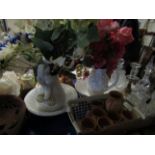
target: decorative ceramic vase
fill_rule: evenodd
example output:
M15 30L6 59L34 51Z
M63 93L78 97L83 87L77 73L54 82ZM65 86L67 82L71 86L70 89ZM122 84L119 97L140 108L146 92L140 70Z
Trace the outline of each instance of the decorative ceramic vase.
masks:
M37 80L41 86L41 91L37 94L39 94L37 98L38 102L40 102L40 108L42 108L44 110L49 110L49 109L53 111L57 110L63 107L64 106L63 104L65 100L65 94L61 84L60 83L57 74L53 75L50 74L51 71L50 70L49 62L47 60L43 62L45 63L38 66L37 76Z

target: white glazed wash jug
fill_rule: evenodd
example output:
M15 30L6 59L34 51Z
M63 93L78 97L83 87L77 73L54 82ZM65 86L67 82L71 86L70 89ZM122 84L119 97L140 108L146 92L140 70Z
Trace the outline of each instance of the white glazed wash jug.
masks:
M116 80L112 82L114 83L111 83L111 85L108 85L109 81L109 78L106 72L106 69L92 69L92 70L89 77L85 80L87 80L87 88L90 93L90 94L94 95L98 94L102 94L106 91L114 86L115 86L116 82L117 84L117 79L119 78L114 79Z

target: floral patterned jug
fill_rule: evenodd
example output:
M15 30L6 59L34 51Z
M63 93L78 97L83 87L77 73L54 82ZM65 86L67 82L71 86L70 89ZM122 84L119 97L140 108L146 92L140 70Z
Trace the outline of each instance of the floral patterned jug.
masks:
M112 81L114 82L109 86L108 87L109 78L106 72L106 69L92 69L92 70L89 77L87 79L87 88L90 93L90 94L95 95L104 93L106 91L111 88L115 85L117 80L116 81Z

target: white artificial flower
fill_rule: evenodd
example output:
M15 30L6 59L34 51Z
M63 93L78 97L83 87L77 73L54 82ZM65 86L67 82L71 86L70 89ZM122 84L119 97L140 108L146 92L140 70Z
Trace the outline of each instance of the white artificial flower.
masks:
M80 59L84 57L84 49L79 47L75 49L73 53L73 58L76 59Z
M61 56L59 57L53 61L55 65L56 63L59 67L63 66L66 58Z
M14 45L8 44L7 47L3 48L0 52L0 60L3 60L7 58L7 57L12 55L16 52L15 47L18 45Z
M0 60L3 60L8 56L12 54L12 50L7 48L5 48L1 50L0 53Z
M43 56L43 61L48 64L52 64L51 63L58 65L59 67L63 66L66 58L61 56L55 59L53 59L52 55L49 60L49 61L45 58Z

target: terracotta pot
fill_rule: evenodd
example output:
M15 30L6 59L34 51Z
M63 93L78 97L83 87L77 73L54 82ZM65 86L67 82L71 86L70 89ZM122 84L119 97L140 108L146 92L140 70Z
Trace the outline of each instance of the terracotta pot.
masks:
M109 113L108 115L111 120L115 123L122 122L128 120L124 117L125 116L121 114L123 113Z
M91 110L91 111L94 116L98 118L104 116L105 115L105 111L98 107L96 107Z
M98 120L97 125L98 123L98 128L99 130L103 130L105 127L113 125L113 121L108 117L106 116L102 116L104 117L100 117Z
M96 129L97 125L96 120L91 117L86 117L82 119L80 123L80 126L82 130L89 132L90 131L94 131Z
M24 104L23 100L18 97L11 95L0 95L0 134L7 134L11 135L14 134L18 134L20 130L21 126L22 125L26 110L25 104Z
M110 118L111 119L115 122L119 122L121 118L121 115L117 113L109 113L108 115Z
M108 95L108 96L105 102L105 107L108 112L112 112L117 113L121 112L123 108L123 100L124 102L123 96L120 92L116 91L111 91Z

